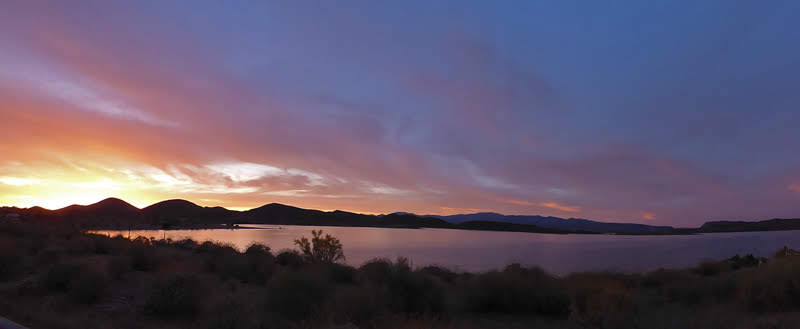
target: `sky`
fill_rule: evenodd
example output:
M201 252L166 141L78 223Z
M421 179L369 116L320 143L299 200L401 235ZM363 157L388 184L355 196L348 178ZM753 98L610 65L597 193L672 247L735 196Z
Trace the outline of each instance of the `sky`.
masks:
M184 198L202 205L246 209L273 202L324 210L338 209L367 213L412 212L422 214L490 212L545 215L695 227L707 220L800 217L800 19L800 1L333 1L7 1L0 5L0 205L59 207L119 197L141 208L164 199Z

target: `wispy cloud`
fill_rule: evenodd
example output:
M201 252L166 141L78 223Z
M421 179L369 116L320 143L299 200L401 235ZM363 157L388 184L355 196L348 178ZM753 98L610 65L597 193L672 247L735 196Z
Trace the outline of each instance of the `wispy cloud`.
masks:
M0 13L0 141L0 204L59 206L117 195L139 205L176 197L239 209L278 201L312 208L380 212L442 213L487 211L643 221L690 226L712 218L754 218L796 216L799 211L797 173L800 168L797 105L798 56L800 48L788 32L800 29L790 14L800 5L785 3L786 10L753 11L755 4L717 2L705 10L685 10L689 3L668 8L636 7L649 23L632 28L623 4L598 6L597 11L575 11L560 2L532 2L512 5L494 2L462 3L471 14L452 18L453 7L410 1L389 5L377 1L354 9L343 6L323 10L300 3L253 6L246 12L211 3L197 3L193 11L181 6L141 6L140 2L45 3L5 2ZM740 20L708 20L707 12L725 12ZM696 31L686 43L685 30Z
M5 176L7 177L0 177L0 183L16 186L21 186L36 185L41 183L41 181L37 179L27 178L13 177L9 177Z

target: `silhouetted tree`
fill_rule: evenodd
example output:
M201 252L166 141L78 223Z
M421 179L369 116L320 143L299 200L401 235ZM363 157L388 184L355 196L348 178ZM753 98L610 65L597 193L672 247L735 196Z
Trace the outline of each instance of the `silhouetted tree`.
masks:
M322 234L322 230L312 230L312 238L310 242L306 237L293 241L300 249L304 257L308 259L309 262L316 263L333 263L345 259L342 245L339 239L327 234L323 238Z

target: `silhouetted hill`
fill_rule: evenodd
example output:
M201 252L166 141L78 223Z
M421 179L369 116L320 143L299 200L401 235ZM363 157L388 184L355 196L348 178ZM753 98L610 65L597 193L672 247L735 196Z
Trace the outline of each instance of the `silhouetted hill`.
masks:
M579 233L575 232L549 228L545 228L534 225L503 222L491 221L468 221L455 225L456 228L463 229L473 230L496 231L519 232L538 233Z
M495 222L502 222L518 224L534 225L539 227L565 231L581 231L605 233L660 233L672 231L674 227L666 226L652 226L643 224L599 222L585 219L573 218L566 219L557 217L545 216L537 216L505 215L494 213L477 213L473 214L466 214L446 216L433 216L455 224L473 221L477 221L484 222L488 221Z
M176 199L163 201L140 209L120 199L109 198L88 206L74 205L56 210L50 210L39 207L26 208L0 207L0 215L15 213L10 218L91 228L204 228L233 223L254 224L337 226L404 228L438 228L549 233L607 233L630 234L683 234L750 231L800 230L800 219L777 219L755 222L733 221L720 221L708 222L699 228L677 228L630 223L608 223L576 218L567 219L547 216L504 215L495 213L481 213L444 216L421 216L404 212L398 212L386 215L368 215L337 210L328 212L273 203L245 211L234 211L219 207L204 207L188 201Z
M82 205L72 205L67 207L52 211L52 213L59 217L70 219L95 218L121 219L136 219L141 215L140 210L134 206L122 200L115 198L108 198L94 204L84 206Z
M134 206L122 200L115 198L108 198L94 204L84 206L82 205L73 205L53 211L54 212L66 217L75 216L119 216L126 217L139 216L140 210Z
M428 217L420 217L415 215L393 214L379 216L367 215L337 210L330 212L300 208L281 204L272 203L243 212L241 216L237 218L242 223L298 225L341 226L384 227L414 228L429 227L450 227L449 223L439 219Z
M800 230L800 219L772 219L768 220L751 222L743 221L713 221L704 223L699 230L701 232L735 232L758 231L798 230Z
M174 199L160 202L149 206L142 209L142 213L147 222L171 225L179 225L183 223L229 223L231 219L237 216L239 212L226 209L222 207L203 207L186 200Z
M454 228L452 224L440 219L432 217L422 217L411 214L394 213L389 215L379 216L378 221L384 225L382 226L395 227L413 227L436 228Z

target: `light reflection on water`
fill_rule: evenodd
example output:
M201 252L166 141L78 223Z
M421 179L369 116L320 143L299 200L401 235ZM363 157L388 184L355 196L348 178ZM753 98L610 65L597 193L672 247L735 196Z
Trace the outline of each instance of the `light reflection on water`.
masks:
M722 259L738 254L754 254L758 256L769 256L783 246L800 248L800 231L726 233L668 236L576 235L567 235L439 229L387 229L383 228L248 225L257 229L162 230L130 231L131 236L179 239L190 238L199 242L210 241L227 242L242 250L255 241L269 246L275 251L294 248L293 240L304 235L309 237L311 229L320 229L342 240L348 264L358 266L371 259L380 257L393 259L399 256L407 256L415 266L440 265L458 270L481 271L501 268L511 263L539 266L553 273L562 274L578 271L611 270L636 271L693 266L706 259ZM129 231L97 231L102 234L127 236Z

